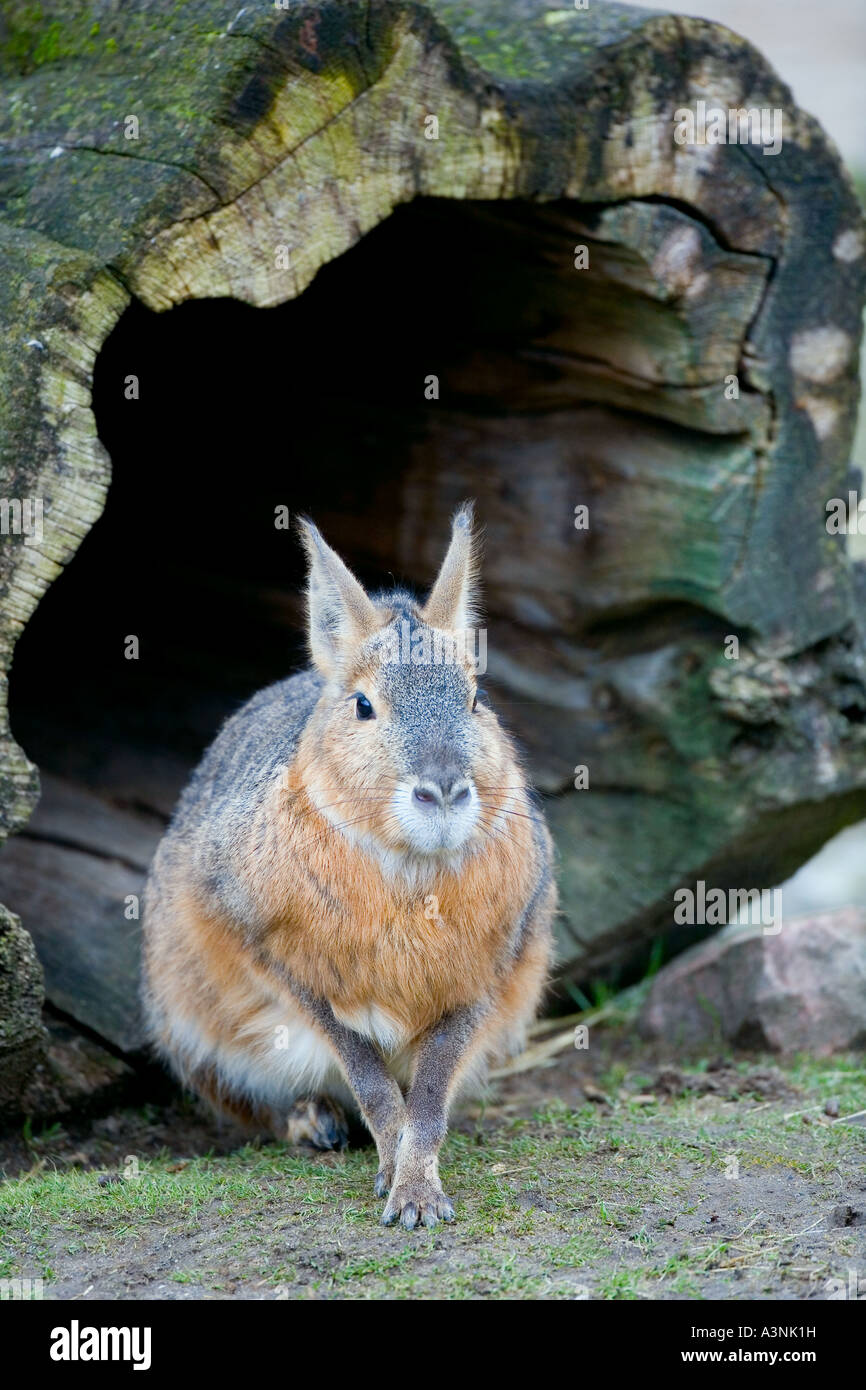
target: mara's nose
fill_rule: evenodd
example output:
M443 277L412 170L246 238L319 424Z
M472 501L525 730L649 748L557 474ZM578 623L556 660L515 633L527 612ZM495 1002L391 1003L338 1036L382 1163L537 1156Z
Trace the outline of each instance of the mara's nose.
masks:
M427 808L449 809L462 804L469 798L470 786L466 778L451 772L443 772L438 774L426 775L420 779L413 791L413 796L416 802Z

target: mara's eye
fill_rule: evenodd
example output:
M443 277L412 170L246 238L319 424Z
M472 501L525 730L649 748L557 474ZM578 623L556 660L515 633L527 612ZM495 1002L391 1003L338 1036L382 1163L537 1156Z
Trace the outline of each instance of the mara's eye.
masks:
M355 695L356 705L356 717L360 720L368 720L376 717L371 702L362 694Z
M471 708L472 712L476 712L478 703L478 697L475 693L473 700Z

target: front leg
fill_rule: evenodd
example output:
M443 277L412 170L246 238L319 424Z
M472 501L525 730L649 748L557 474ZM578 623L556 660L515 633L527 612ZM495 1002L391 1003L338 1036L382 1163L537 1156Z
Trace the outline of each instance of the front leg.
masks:
M377 1146L379 1165L374 1188L376 1196L382 1197L388 1192L393 1180L398 1139L406 1121L406 1106L402 1092L373 1044L338 1021L328 1002L307 996L304 1002L338 1055L365 1122Z
M325 1036L338 1057L357 1102L363 1119L377 1146L379 1167L375 1182L375 1194L380 1197L386 1194L393 1180L397 1142L406 1120L406 1107L402 1091L373 1044L338 1021L328 1001L313 994L296 980L285 964L273 951L265 947L260 950L260 961L279 976L295 1003L301 1005L311 1020Z
M449 1099L479 1040L481 1025L487 1011L482 1005L459 1009L440 1020L426 1036L418 1052L414 1077L406 1102L406 1118L397 1147L394 1181L382 1218L383 1225L392 1225L399 1221L407 1229L412 1229L420 1222L429 1228L441 1220L449 1222L455 1218L453 1205L442 1189L438 1169L438 1151L446 1133Z

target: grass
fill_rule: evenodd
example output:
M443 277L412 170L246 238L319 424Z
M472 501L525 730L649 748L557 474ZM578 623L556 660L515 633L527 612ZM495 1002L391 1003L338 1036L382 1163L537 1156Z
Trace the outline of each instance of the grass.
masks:
M830 1095L843 1116L866 1107L866 1071L854 1060L821 1064L802 1058L785 1069L786 1098L755 1102L753 1066L740 1063L732 1097L686 1093L636 1105L652 1079L616 1063L595 1079L612 1103L570 1106L552 1096L525 1113L489 1112L450 1134L443 1156L445 1187L460 1203L455 1226L407 1234L378 1227L380 1204L371 1194L375 1163L371 1149L307 1157L276 1144L178 1160L168 1152L138 1163L138 1177L52 1165L51 1149L62 1141L62 1131L32 1138L33 1171L0 1186L0 1275L42 1275L50 1295L133 1296L141 1286L160 1297L515 1298L530 1299L744 1296L743 1288L779 1290L863 1258L863 1226L832 1226L831 1214L862 1171L866 1128L822 1115ZM724 1173L733 1153L740 1176L727 1182ZM696 1065L683 1079L696 1085L705 1070Z

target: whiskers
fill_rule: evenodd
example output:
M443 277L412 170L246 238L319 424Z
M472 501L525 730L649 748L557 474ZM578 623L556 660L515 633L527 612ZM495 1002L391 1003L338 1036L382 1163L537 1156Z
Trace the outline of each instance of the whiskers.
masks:
M525 859L525 845L521 844L518 833L520 821L527 821L534 825L539 820L537 815L507 804L509 799L516 799L515 794L530 795L526 783L479 787L480 812L476 827L487 844L495 843L498 852L503 854L512 869L519 871ZM497 795L504 799L497 804L488 799Z
M318 803L308 787L292 794L287 809L293 828L307 827L315 833L290 835L293 853L303 853L324 843L335 834L341 835L368 824L385 850L397 853L403 850L410 859L424 854L405 842L405 831L393 803L398 784L388 775L372 779L368 788L352 791L334 786L323 789L328 800ZM447 851L452 854L477 852L479 845L494 844L509 864L516 867L525 851L525 836L517 834L519 822L537 823L538 814L514 804L527 795L526 783L478 786L478 815L464 843ZM430 854L431 865L435 864L435 854ZM522 806L532 805L523 799Z
M362 791L320 804L314 801L308 789L304 794L309 805L292 804L290 814L295 821L304 824L322 818L327 824L314 835L293 846L298 853L326 839L334 832L342 832L370 821L376 812L392 802L395 788L392 783L388 791ZM340 819L332 818L325 813L340 807L350 808L350 813ZM387 825L396 819L393 814L378 818L380 825ZM385 779L379 778L376 782L381 785Z

